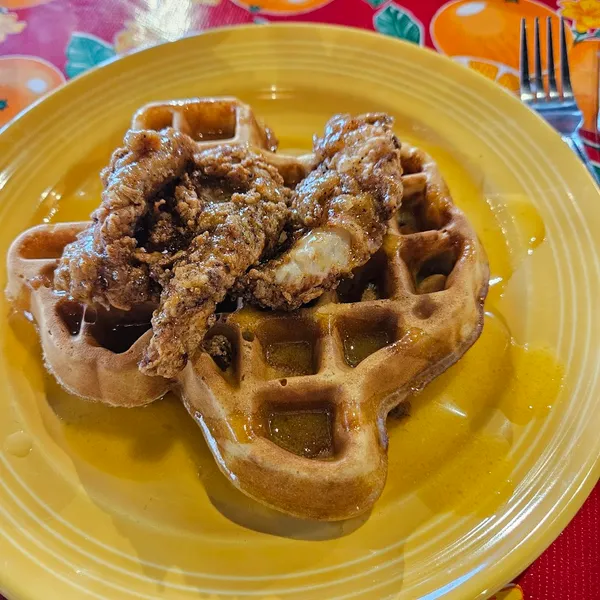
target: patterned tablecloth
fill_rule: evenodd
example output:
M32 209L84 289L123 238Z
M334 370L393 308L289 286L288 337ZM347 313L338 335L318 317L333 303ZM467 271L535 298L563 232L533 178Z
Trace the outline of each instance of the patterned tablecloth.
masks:
M514 93L518 88L519 27L522 16L532 25L535 17L565 18L570 28L568 39L573 88L584 117L582 136L589 156L600 178L600 137L598 126L599 57L600 49L600 0L453 0L445 3L438 0L0 0L0 128L33 101L77 75L112 57L141 47L175 39L217 26L247 23L265 24L288 20L343 24L372 30L433 48L472 68ZM600 600L600 489L598 485L579 514L550 548L515 582L496 595L497 600Z

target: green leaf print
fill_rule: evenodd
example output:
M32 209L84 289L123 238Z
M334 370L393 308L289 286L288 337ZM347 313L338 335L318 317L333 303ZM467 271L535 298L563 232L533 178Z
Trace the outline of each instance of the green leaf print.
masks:
M365 0L368 4L374 8L377 8L386 2L388 0Z
M104 41L92 35L78 32L73 32L66 50L66 55L67 61L65 69L66 74L70 79L115 56L115 51L111 45Z
M417 44L423 44L423 25L406 9L399 6L393 2L376 13L373 20L375 29L381 33Z

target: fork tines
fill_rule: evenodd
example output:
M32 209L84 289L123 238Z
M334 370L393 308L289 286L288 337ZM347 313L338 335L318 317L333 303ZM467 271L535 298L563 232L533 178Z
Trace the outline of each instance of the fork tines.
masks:
M541 51L539 17L534 19L534 43L533 47L534 61L534 70L533 83L530 74L526 18L521 19L520 56L520 92L521 100L527 103L536 102L545 102L562 99L557 85L552 26L552 17L547 17L546 22L547 56L546 67L548 78L548 88L546 93L544 88ZM563 100L571 100L573 96L568 59L565 26L565 21L561 17L560 22L560 77Z

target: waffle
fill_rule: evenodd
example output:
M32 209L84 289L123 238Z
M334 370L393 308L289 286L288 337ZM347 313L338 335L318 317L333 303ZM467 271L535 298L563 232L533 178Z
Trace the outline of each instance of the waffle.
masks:
M46 364L62 385L79 396L121 406L137 406L153 401L171 389L178 393L189 413L199 425L222 471L236 487L264 504L299 517L323 520L347 519L370 509L383 490L387 472L386 415L460 358L478 337L483 324L483 306L489 280L486 254L466 218L453 202L434 161L420 149L402 146L404 196L402 208L390 222L382 248L353 277L309 305L289 314L243 307L241 300L228 300L219 306L217 322L205 336L208 352L197 353L175 381L145 376L136 369L149 339L150 306L126 313L86 308L52 290L52 274L62 250L88 223L45 225L28 230L13 243L8 256L8 293L21 309L30 311L39 328ZM170 124L186 130L201 144L218 143L198 136L200 119L188 118L183 126L177 115L199 114L192 101L146 107L134 116L133 126L159 129ZM276 160L301 172L310 166L311 156L298 160L283 156ZM267 157L275 155L268 134L254 139ZM249 113L243 122L265 130ZM225 99L237 107L243 106L233 99Z
M143 106L133 115L131 129L142 129L159 131L169 126L188 135L198 143L199 148L206 148L220 144L248 144L261 152L267 161L277 167L283 178L286 185L293 186L305 176L312 167L312 156L291 157L275 153L279 142L273 132L253 114L251 107L232 97L221 97L217 98L195 98L152 103Z

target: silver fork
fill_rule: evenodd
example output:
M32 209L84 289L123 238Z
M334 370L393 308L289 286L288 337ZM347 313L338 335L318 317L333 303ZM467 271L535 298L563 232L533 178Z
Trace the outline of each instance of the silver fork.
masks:
M522 101L533 109L541 116L555 129L559 132L562 138L582 160L594 178L595 176L578 134L583 118L582 111L578 108L572 89L568 59L564 20L560 19L560 75L562 94L558 91L554 58L553 38L551 17L546 20L547 32L547 57L548 89L546 93L543 85L539 19L535 17L534 28L534 72L533 83L530 77L527 35L527 28L525 19L521 19L520 56L520 97Z

